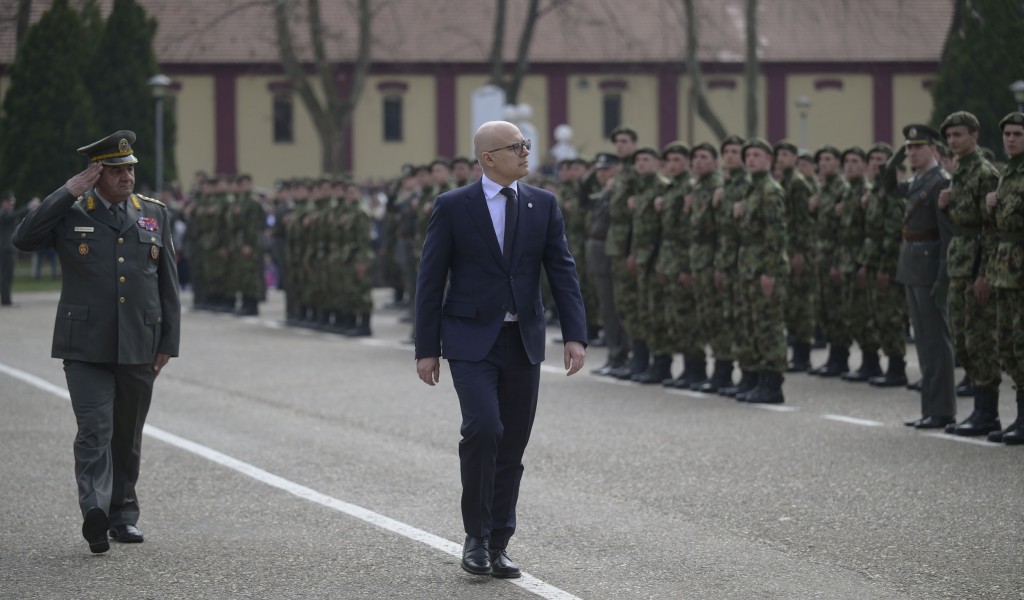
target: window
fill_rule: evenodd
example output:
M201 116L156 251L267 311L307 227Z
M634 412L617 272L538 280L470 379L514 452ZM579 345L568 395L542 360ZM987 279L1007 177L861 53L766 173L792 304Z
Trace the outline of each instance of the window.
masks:
M273 98L273 138L275 143L289 143L294 142L293 103L292 98L290 94L275 94Z
M397 142L403 140L403 98L399 95L385 95L383 98L383 137L385 142Z
M608 138L613 130L621 124L622 110L622 98L621 94L605 94L603 97L603 115L604 137Z

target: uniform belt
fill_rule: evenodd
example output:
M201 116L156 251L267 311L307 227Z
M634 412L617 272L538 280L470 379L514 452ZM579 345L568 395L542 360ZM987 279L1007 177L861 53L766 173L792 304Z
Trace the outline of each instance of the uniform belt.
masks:
M939 229L927 230L914 230L906 228L903 228L902 233L903 240L908 241L934 241L940 239Z
M1003 242L1024 242L1024 231L1015 231L1013 232L998 232L994 234L998 241Z

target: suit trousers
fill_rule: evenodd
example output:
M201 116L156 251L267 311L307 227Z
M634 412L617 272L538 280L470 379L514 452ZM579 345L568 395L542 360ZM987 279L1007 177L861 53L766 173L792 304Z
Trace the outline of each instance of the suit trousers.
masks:
M16 254L12 246L8 248L0 248L0 304L9 305L13 302L11 296Z
M155 374L151 364L130 365L64 360L64 368L78 429L74 444L75 469L79 495L79 502L83 515L92 507L98 507L107 512L111 526L136 523L139 516L139 504L135 490L140 468L142 432L151 401Z
M618 366L624 365L629 359L629 347L630 343L620 320L615 303L612 274L611 262L604 252L605 241L592 239L587 241L586 251L587 261L587 268L594 283L604 331L604 336L607 343L609 363Z
M522 459L535 419L541 365L531 363L526 353L518 324L502 326L489 354L479 361L449 360L449 365L461 408L462 420L459 450L463 490L461 504L465 530L468 535L490 539L490 548L505 548L516 527L516 507L523 470Z
M922 376L921 401L922 416L955 417L956 411L956 403L954 393L954 367L952 343L946 318L946 307L937 303L931 292L931 286L906 285L905 290Z

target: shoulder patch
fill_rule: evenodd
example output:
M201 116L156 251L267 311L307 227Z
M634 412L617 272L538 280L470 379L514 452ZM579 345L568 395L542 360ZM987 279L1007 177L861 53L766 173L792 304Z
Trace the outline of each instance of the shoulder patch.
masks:
M145 196L140 194L136 194L137 197L145 201L156 204L166 207L164 203L159 200Z

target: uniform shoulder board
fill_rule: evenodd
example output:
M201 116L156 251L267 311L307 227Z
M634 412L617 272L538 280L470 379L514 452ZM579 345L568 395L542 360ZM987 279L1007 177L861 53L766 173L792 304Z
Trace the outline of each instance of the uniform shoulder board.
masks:
M161 206L166 207L164 203L159 200L145 196L140 194L136 194L137 197L143 200L148 202L157 204Z

